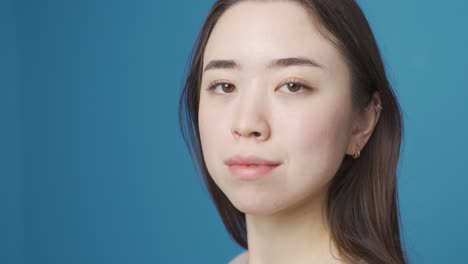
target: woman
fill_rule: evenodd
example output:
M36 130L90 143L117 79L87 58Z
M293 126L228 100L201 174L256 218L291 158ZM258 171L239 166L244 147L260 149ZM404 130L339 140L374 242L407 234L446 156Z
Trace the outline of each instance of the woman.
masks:
M251 1L221 0L215 2L205 21L195 47L185 86L181 96L179 114L182 132L228 232L238 244L247 250L230 263L407 263L400 240L396 171L403 127L398 104L387 78L375 39L362 11L353 0Z

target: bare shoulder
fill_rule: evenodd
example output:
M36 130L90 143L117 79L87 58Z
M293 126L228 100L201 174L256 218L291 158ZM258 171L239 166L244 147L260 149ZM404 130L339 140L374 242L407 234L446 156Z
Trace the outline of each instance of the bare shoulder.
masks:
M248 251L244 251L231 260L228 264L247 264L248 262Z

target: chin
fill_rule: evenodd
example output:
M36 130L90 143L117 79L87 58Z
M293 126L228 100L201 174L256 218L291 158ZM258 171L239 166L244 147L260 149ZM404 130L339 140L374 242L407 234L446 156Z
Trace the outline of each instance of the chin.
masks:
M246 214L255 215L272 215L282 210L286 207L284 201L280 201L277 196L272 199L272 197L265 196L261 196L260 194L247 195L240 193L235 197L227 196L235 208L242 212Z
M234 207L235 207L240 211L246 214L253 215L261 215L265 216L272 215L276 213L280 210L273 205L266 205L238 204L234 204L233 202Z

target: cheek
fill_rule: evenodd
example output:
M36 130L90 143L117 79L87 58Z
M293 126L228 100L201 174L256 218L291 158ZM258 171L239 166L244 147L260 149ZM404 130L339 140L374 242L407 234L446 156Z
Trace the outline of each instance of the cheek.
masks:
M312 107L284 115L279 122L283 128L281 138L289 152L290 174L295 177L300 177L305 180L311 180L315 182L328 180L333 177L343 158L346 150L347 143L348 117L344 109L340 109L335 106L337 104L323 104Z
M343 138L346 133L347 121L345 117L339 113L327 112L321 111L319 112L315 112L308 114L304 114L299 118L287 126L291 134L288 138L293 141L293 145L297 146L297 150L304 153L315 153L320 152L327 153L335 150L339 151L343 142Z
M221 136L227 134L225 133L226 127L226 121L225 114L221 111L216 111L212 105L207 102L201 101L198 116L198 121L200 137L200 142L203 154L205 161L207 167L210 172L214 172L215 168L215 159L220 156L221 153L217 152L219 150L224 148L226 144L226 140L221 138Z
M216 135L216 116L212 114L212 111L209 111L209 107L206 107L204 103L201 102L198 115L198 122L200 138L200 142L204 155L208 154L212 148L214 144L213 143L214 138L212 137ZM205 155L205 161L207 158Z

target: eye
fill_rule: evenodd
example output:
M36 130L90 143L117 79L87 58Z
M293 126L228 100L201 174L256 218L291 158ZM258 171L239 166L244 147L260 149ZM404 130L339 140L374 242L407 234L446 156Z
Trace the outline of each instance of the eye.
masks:
M226 93L231 93L235 87L234 85L228 82L224 81L215 81L211 83L208 86L207 90L214 90L219 87Z
M300 89L308 91L313 89L312 88L303 82L299 80L288 80L280 84L280 90L282 87L286 87L288 91L292 92L289 94L299 94Z
M288 79L279 85L280 89L283 87L285 87L290 91L289 94L300 94L300 89L308 91L313 89L312 88L302 81L294 79ZM208 85L208 86L207 90L212 91L210 90L215 90L220 87L221 89L224 93L220 93L216 92L218 94L227 94L232 93L236 86L226 81L218 80L219 81L214 81Z

